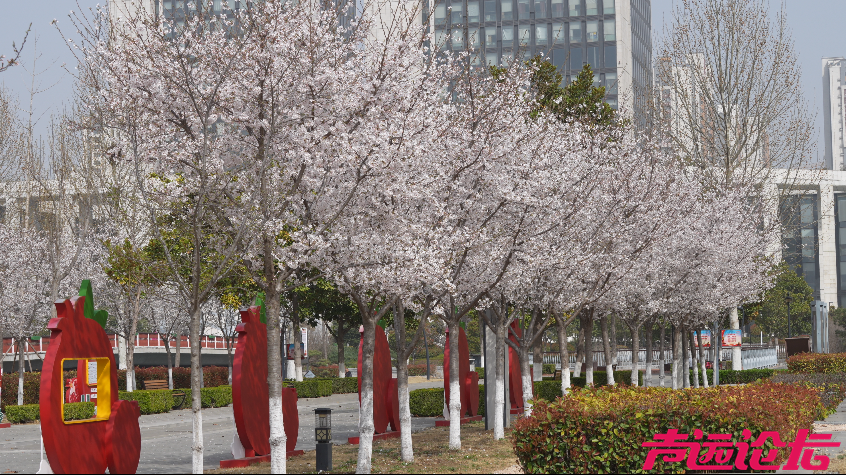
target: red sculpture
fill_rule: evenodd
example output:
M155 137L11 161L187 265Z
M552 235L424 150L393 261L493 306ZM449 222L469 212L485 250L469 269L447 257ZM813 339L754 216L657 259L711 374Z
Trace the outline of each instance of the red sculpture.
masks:
M511 406L511 414L519 414L523 412L524 405L522 381L522 371L520 366L519 357L515 350L510 347L508 348L509 366L509 390ZM522 338L522 332L520 327L516 321L511 323L511 330L509 333L509 339L514 343L519 345L517 338Z
M375 344L373 360L373 414L375 434L385 434L384 438L398 436L400 428L398 402L398 391L396 378L392 378L392 367L390 350L385 332L381 326L375 325ZM360 340L357 369L359 401L361 405L362 368L364 327L360 326ZM352 444L358 444L358 437L353 437L348 440ZM394 432L387 432L388 424Z
M463 328L459 327L458 354L458 358L459 362L458 367L459 377L461 406L460 415L462 419L462 423L477 419L479 404L479 378L478 373L469 371L469 351L466 334ZM445 404L449 406L450 396L450 334L447 328L443 367L444 374ZM435 425L448 425L448 421L437 421ZM464 417L469 415L469 420Z
M119 401L116 368L111 347L103 329L97 321L84 317L85 297L81 296L73 299L55 302L58 316L50 321L51 339L43 364L40 392L40 416L44 450L53 473L102 473L108 468L111 473L135 473L140 459L141 440L139 422L140 413L137 401ZM65 390L63 378L63 364L65 360L97 361L96 413L93 419L64 422L63 411ZM79 378L86 374L87 365L78 365Z
M242 323L237 326L238 337L233 362L232 390L233 398L233 410L238 438L244 449L244 458L265 457L260 460L249 461L253 463L269 459L270 445L269 404L267 346L267 327L261 320L261 306L252 306L240 311ZM298 396L295 388L284 388L282 392L283 422L287 440L286 449L288 456L300 455L304 451L295 451L298 438L299 422L297 407ZM242 467L249 464L239 464L237 460L221 461L221 468ZM232 454L237 457L241 454Z

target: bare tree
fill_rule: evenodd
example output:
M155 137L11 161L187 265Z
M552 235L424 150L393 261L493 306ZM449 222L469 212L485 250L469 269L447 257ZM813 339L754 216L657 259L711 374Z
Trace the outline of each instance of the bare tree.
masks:
M819 181L814 172L794 173L800 169L819 168L812 160L813 144L813 117L802 93L800 69L783 3L778 11L772 13L766 0L685 0L676 5L659 47L656 68L656 115L662 123L657 129L685 163L698 168L707 184L719 189L745 183L754 183L764 189L755 198L768 200L773 210L784 203L780 198L795 191L797 179ZM733 369L740 369L740 347L733 352ZM739 328L737 313L734 309L730 314L731 328Z
M13 41L12 46L13 56L7 59L5 55L0 55L0 73L15 65L19 64L19 60L31 29L31 23L30 23L22 41L19 48Z

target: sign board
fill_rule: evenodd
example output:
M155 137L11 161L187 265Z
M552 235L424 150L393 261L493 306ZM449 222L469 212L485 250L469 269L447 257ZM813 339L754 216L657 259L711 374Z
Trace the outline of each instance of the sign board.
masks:
M308 343L308 329L304 327L305 328L301 328L302 334L303 351L302 352L303 357L307 357Z
M294 344L288 344L287 355L287 359L289 360L293 360L295 355L294 354ZM306 348L304 343L302 343L301 346L301 350L302 358L306 358L307 357Z
M710 330L701 330L701 336L702 344L703 348L709 348L711 345L711 334ZM698 346L698 341L696 332L693 332L692 335L693 346L696 347Z
M727 329L722 332L722 346L727 347L740 347L742 342L740 329Z
M87 360L87 382L89 386L97 386L97 360Z

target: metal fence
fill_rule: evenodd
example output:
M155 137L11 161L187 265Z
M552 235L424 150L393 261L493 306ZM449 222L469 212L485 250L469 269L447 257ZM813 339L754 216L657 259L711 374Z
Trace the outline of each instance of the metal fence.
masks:
M743 369L754 369L777 365L779 361L784 359L786 351L783 345L775 346L755 345L741 347L741 360ZM620 369L632 369L632 351L628 349L618 349L616 365ZM660 349L652 351L653 368L662 363L672 363L672 350L668 348L662 354ZM561 355L555 351L543 354L543 364L554 364L561 368ZM592 361L597 368L602 369L606 366L605 353L601 350L595 350L593 354ZM638 369L645 369L647 352L643 349L638 352ZM722 348L720 361L732 361L732 348ZM571 369L575 368L576 353L569 353L569 364ZM711 360L710 351L706 349L708 359ZM690 351L687 356L692 357Z

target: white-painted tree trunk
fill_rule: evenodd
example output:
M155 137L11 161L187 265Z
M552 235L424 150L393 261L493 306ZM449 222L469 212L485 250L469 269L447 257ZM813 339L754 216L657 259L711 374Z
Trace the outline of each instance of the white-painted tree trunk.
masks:
M566 327L564 324L563 315L558 320L556 325L557 327L558 340L561 364L561 385L562 395L567 395L569 391L570 387L569 351L567 337Z
M403 462L413 462L414 458L412 436L412 422L410 410L410 394L408 384L408 375L406 366L404 378L398 378L399 414L400 418L401 444L401 458ZM404 379L404 382L400 382L400 379Z
M533 379L529 369L528 356L528 349L521 348L520 354L521 353L525 352L525 355L520 357L522 391L524 416L528 417L531 415L532 405L530 402L533 398Z
M709 386L707 375L706 358L706 352L702 344L701 330L697 330L696 334L697 340L697 344L700 350L699 353L699 363L701 366L703 385L704 388L708 388Z
M582 363L584 359L584 328L580 318L580 327L579 332L577 336L576 347L576 359L573 376L577 378L581 376Z
M691 388L690 373L690 359L689 354L690 350L689 345L688 330L686 326L682 326L680 330L682 343L682 357L683 379L683 388Z
M375 345L375 322L370 318L366 318L364 322L364 334L362 352L362 374L358 376L361 378L361 398L359 428L359 434L360 438L356 473L370 474L372 467L372 444L375 431L374 419L373 378L373 361Z
M506 376L505 373L505 359L507 356L507 347L505 342L506 326L503 322L505 316L501 315L496 325L496 358L494 384L495 389L494 419L494 440L500 440L504 438L504 427L505 395L504 384Z
M672 390L680 389L681 377L681 349L680 332L678 326L674 326L673 331L673 342L674 340L673 351L672 378Z
M698 346L693 339L691 332L688 327L686 331L686 336L690 342L688 346L691 348L691 363L693 370L694 388L700 388L699 371L699 367L698 363L699 359L698 354Z
M602 335L603 351L606 365L605 366L607 377L607 383L610 387L615 385L615 380L613 372L613 357L611 349L609 332L608 329L608 316L603 316L600 320L601 331Z
M659 352L660 350L660 366L658 376L659 374L659 386L664 388L665 372L665 365L666 361L665 350L666 324L663 322L661 322Z
M461 411L459 371L459 355L458 344L459 326L456 318L448 322L450 334L449 344L450 352L450 376L449 384L450 390L449 413L450 418L449 435L449 449L454 450L461 450L460 427Z
M203 375L200 357L201 357L200 344L201 308L198 306L192 310L192 315L190 327L191 367L191 379L192 399L191 403L192 411L192 427L193 431L192 452L192 473L199 474L204 473L204 447L202 421L201 392Z
M283 411L283 406L281 393L270 395L269 400L270 435L271 463L271 474L282 474L287 472L287 458L286 447L287 437L284 430Z
M25 364L24 358L25 358L24 348L24 344L22 344L22 339L18 340L19 360L19 375L18 394L17 398L19 406L24 404L24 386Z
M639 333L640 323L629 324L632 336L632 368L630 382L631 386L638 386L638 374L639 352Z
M583 320L585 330L584 335L584 348L583 355L586 367L585 369L586 385L587 386L594 384L593 344L593 312L592 310L588 312L584 311L581 313L584 315Z
M645 336L646 352L645 371L643 381L644 387L648 387L652 386L653 355L653 324L650 320L645 327Z
M742 370L742 351L740 346L735 346L737 347L732 347L732 369L736 371ZM737 307L732 307L730 313L730 325L732 329L740 329L740 324L738 314Z

